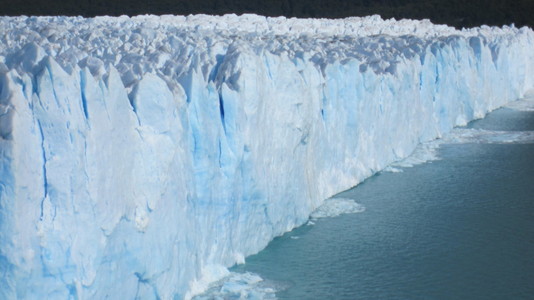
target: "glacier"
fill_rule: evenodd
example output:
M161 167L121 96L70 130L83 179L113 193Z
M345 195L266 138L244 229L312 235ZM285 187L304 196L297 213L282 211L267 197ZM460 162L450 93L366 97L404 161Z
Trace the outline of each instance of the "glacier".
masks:
M229 274L226 268L263 249L273 238L307 222L311 213L326 199L353 186L385 167L410 155L420 143L439 138L459 125L463 125L510 101L521 98L534 84L534 31L512 26L457 29L423 20L384 20L377 16L336 20L321 19L269 18L253 15L195 16L79 17L0 17L0 57L0 274L0 299L188 299L207 288L207 284Z

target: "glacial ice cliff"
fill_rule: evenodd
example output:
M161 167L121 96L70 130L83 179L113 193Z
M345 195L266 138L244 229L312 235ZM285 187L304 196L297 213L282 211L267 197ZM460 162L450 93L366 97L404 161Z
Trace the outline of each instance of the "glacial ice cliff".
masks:
M534 33L529 28L474 28L460 31L426 21L382 20L378 16L337 20L307 20L228 15L220 17L202 16L178 16L100 17L92 19L60 17L0 17L0 257L0 299L188 299L225 268L264 248L271 239L307 221L310 213L327 198L353 186L389 164L408 156L420 142L431 140L522 95L534 85Z

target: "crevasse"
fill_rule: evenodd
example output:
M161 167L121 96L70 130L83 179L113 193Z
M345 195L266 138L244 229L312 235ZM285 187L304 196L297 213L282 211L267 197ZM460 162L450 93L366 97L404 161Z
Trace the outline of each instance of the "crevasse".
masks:
M308 20L227 15L222 17L202 16L179 16L101 17L92 19L59 17L0 17L0 134L0 299L189 299L225 268L264 248L271 239L307 221L309 214L327 198L353 186L391 163L409 155L420 142L431 140L522 95L534 85L534 35L531 29L510 27L458 30L426 21L384 20L377 16L339 20Z

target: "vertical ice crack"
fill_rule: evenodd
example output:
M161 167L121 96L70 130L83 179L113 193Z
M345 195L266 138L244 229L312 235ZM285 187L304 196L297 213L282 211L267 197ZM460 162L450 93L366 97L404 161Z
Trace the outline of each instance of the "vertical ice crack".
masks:
M50 64L50 62L47 62L49 63L45 65L46 70L47 70L51 85L54 98L55 101L59 108L61 106L59 102L59 99L56 92L54 80L53 75Z
M48 196L48 190L47 173L46 164L47 160L46 155L44 143L44 135L41 123L38 119L37 123L40 135L41 143L40 143L42 154L43 163L42 161L43 179L43 181L44 195L41 201L40 206L41 211L40 214L40 219L42 222L44 215L44 204L45 200Z
M85 72L81 71L80 72L80 88L82 104L83 111L86 119L89 119L88 112L86 94L86 76Z
M218 95L219 105L219 109L222 125L225 134L226 136L226 130L225 117L225 113L224 106L223 97L220 91L219 91Z
M222 148L221 141L219 138L218 145L219 155L218 160L219 164L219 168L222 169L222 164L223 166L222 159Z

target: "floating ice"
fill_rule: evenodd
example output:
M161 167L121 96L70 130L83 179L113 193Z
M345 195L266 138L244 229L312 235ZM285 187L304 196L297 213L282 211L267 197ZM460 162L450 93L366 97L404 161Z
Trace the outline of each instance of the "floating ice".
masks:
M432 141L426 142L418 145L412 153L411 155L406 158L396 162L394 162L384 169L383 171L388 172L392 172L396 173L398 172L402 172L402 168L407 168L440 159L438 151L439 147L443 142L443 140L434 140Z
M199 299L204 299L201 297L194 297L194 296L204 292L216 282L223 281L229 277L233 279L234 278L233 274L228 271L224 266L218 265L211 265L203 268L201 273L202 277L194 281L190 284L190 288L185 296L186 299L192 299L190 298Z
M442 140L440 144L463 144L467 143L488 144L529 144L534 143L534 131L498 131L475 129L470 129L456 128Z
M420 144L416 148L412 154L405 159L393 163L384 169L385 172L402 172L402 168L410 167L440 159L439 156L439 146L446 144L507 144L530 144L534 143L534 131L498 131L464 128L456 128L446 134L443 138ZM520 106L523 109L527 106Z
M230 272L227 276L217 281L212 283L204 293L193 298L193 300L224 300L228 299L243 300L273 300L277 299L275 293L280 289L272 282L266 282L259 276L250 272L242 273Z
M520 111L534 112L534 91L532 91L529 95L524 98L526 99L522 99L518 101L514 101L507 104L505 107Z
M352 199L342 198L332 198L325 200L321 206L311 213L310 217L312 220L322 218L335 217L344 214L359 213L365 211L365 207Z

